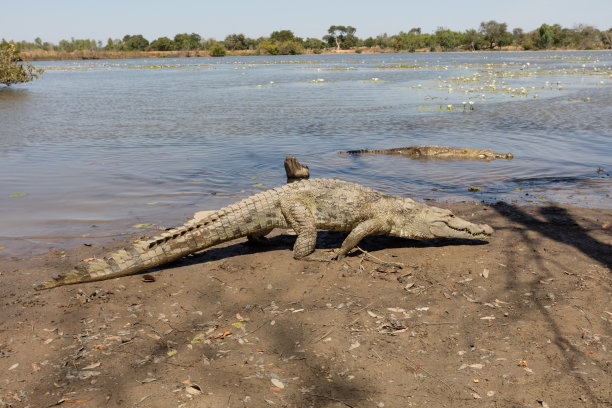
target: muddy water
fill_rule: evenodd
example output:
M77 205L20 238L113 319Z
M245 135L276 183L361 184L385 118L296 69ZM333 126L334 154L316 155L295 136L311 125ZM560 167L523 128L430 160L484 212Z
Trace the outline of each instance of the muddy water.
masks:
M47 69L43 77L29 85L0 89L0 247L0 255L19 255L55 248L99 242L145 225L170 226L181 222L198 210L213 209L284 182L283 158L291 153L310 166L312 176L341 178L420 200L502 200L516 204L556 202L607 208L612 207L612 52L531 53L396 54L269 57L246 57L84 61L37 63ZM395 156L350 156L336 154L341 150L396 147L418 144L433 144L492 149L515 154L515 159L489 162L417 161Z

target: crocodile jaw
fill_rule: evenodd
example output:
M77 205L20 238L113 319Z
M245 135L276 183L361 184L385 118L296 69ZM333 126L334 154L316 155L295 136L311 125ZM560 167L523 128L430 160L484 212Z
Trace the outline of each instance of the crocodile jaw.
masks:
M474 224L455 216L451 216L444 219L432 221L429 222L429 230L436 238L451 238L474 239L485 239L492 235L493 229L489 225L483 224Z

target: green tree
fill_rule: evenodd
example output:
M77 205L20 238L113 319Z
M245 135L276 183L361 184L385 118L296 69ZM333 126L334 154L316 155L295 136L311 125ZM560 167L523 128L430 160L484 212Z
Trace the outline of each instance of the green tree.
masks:
M205 50L209 50L212 45L217 42L214 38L209 38L207 39L202 39L200 43L201 49Z
M536 46L534 40L532 36L526 36L525 38L520 44L523 48L525 50L532 50L536 48Z
M215 43L211 45L209 49L210 55L210 56L215 57L222 57L226 55L226 49L222 42L215 42Z
M257 49L260 54L281 55L293 55L302 54L304 46L302 38L295 37L292 31L288 30L282 30L280 31L274 31L269 38L264 38L259 41Z
M254 40L245 36L246 35L242 34L231 34L227 36L223 42L225 47L230 50L246 50L255 48Z
M465 46L472 51L479 50L485 47L487 43L481 33L474 29L467 29L461 37L461 44Z
M363 43L365 47L371 48L375 46L376 45L376 41L373 37L369 37L365 39Z
M407 48L407 44L404 33L400 32L400 34L391 36L388 41L388 46L392 48L396 51L399 51Z
M607 31L601 31L602 42L605 47L605 48L609 49L612 48L612 28Z
M296 40L291 41L277 42L279 49L279 53L282 55L298 55L303 53L303 46L301 42Z
M175 46L176 50L195 50L200 48L201 36L195 33L189 34L184 33L180 34L176 34L174 38Z
M302 41L293 35L295 34L290 30L281 30L279 31L274 31L270 36L270 40L274 41L283 42L294 41L298 40L300 42Z
M483 35L485 40L489 43L489 47L492 49L496 46L500 48L505 45L509 45L512 40L511 34L507 32L507 23L499 23L493 20L486 22L481 22L479 32Z
M437 43L445 50L450 50L455 48L457 44L457 41L455 37L455 33L448 29L441 27L439 27L436 31L435 35Z
M307 38L304 42L303 44L305 48L315 50L313 51L321 50L325 47L325 43L319 39L315 38Z
M172 40L167 37L163 36L165 37L160 37L155 40L149 45L149 49L157 51L170 51L174 50L175 44Z
M377 46L381 48L388 48L390 39L387 33L382 33L384 34L378 35L375 39L375 46Z
M55 47L57 50L62 51L71 52L75 50L76 48L73 42L69 42L69 41L62 39L64 40L60 40L57 47Z
M258 46L258 53L261 54L278 55L280 54L279 43L266 38L259 41Z
M331 25L328 30L328 34L324 38L331 47L335 46L337 50L344 49L349 49L356 45L357 39L355 36L356 28L349 26Z
M123 39L123 49L131 51L136 50L142 51L146 49L149 45L149 41L144 38L141 34L136 35L125 35Z
M106 45L103 50L110 51L118 51L122 49L123 45L122 41L119 39L113 39L109 37Z
M568 40L569 34L572 30L566 28L562 28L559 24L554 24L551 28L553 32L554 41L553 45L556 46L566 46Z
M562 29L562 39L557 41L561 46L587 50L599 48L608 48L609 41L607 41L606 32L604 31L599 31L596 27L580 24L572 29ZM555 27L553 26L553 31L555 31Z
M12 42L6 42L4 39L0 45L0 83L9 86L13 84L30 82L44 72L42 69L33 67L31 64L22 62L19 56L19 51L16 45Z
M526 35L521 28L514 28L512 33L513 43L513 44L518 45L519 45L525 40L526 36Z
M546 24L542 24L537 31L537 36L536 41L538 48L542 49L546 49L551 48L554 44L555 40L553 28Z

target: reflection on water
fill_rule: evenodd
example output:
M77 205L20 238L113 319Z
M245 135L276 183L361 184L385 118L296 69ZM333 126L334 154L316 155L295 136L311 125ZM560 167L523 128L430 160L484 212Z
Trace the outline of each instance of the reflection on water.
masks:
M415 199L509 201L519 203L554 201L596 207L611 208L612 136L612 56L611 52L514 53L489 53L445 54L316 55L283 57L247 57L85 61L37 63L46 67L45 76L29 85L0 89L0 238L5 254L18 244L25 249L72 245L67 237L87 234L93 240L131 230L131 226L144 223L168 226L180 223L197 210L214 209L255 192L284 183L283 158L291 153L310 166L312 176L342 178ZM513 152L515 159L486 162L417 161L395 156L371 155L353 156L336 154L341 150L397 147L421 144L435 144ZM480 192L469 192L467 187L478 187Z

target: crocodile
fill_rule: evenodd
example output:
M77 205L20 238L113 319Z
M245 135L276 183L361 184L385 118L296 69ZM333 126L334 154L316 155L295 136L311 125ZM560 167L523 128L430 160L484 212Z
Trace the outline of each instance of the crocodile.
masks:
M356 154L363 154L367 153L382 154L392 154L406 156L415 159L433 159L456 160L480 160L489 161L497 159L511 159L515 156L511 153L499 153L489 149L458 148L446 146L413 146L376 150L368 150L370 149L343 151L339 153Z
M343 258L367 235L387 235L418 240L441 238L485 239L493 233L491 226L473 224L453 215L451 211L419 203L411 199L385 194L358 184L332 179L308 179L285 185L262 192L172 229L97 259L82 262L66 273L38 285L37 290L84 282L104 280L137 273L178 259L185 256L237 238L246 237L255 240L260 240L275 228L292 228L297 236L293 249L294 259L313 258L318 229L350 232L341 246L329 260Z

